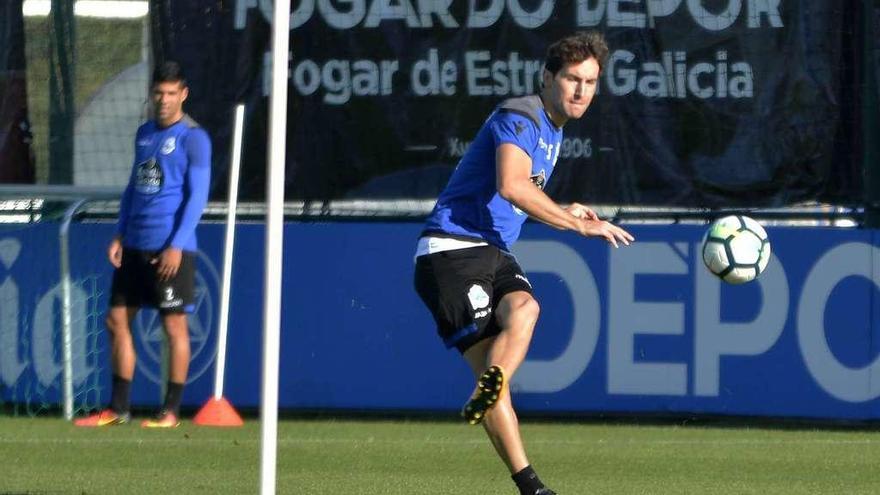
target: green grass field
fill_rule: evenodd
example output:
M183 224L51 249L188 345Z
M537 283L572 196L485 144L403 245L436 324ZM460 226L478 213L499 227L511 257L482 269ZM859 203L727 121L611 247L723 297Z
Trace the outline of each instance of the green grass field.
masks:
M562 494L880 494L880 438L875 431L774 428L536 422L523 422L523 432L531 460L545 481ZM85 431L53 417L34 419L2 417L0 421L0 493L67 494L257 493L259 484L260 430L258 421L250 420L243 429L200 428L186 421L178 430L146 432L135 425ZM480 428L452 422L360 420L286 420L279 424L277 494L517 494L502 465L495 456Z

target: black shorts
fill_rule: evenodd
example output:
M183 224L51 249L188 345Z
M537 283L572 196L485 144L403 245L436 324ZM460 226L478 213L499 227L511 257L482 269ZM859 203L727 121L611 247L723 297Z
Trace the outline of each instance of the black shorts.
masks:
M490 245L445 251L420 256L416 259L415 278L415 289L434 317L439 334L448 348L455 347L462 353L479 341L499 334L501 330L494 315L497 306L503 296L514 291L532 292L531 286L513 255Z
M121 306L134 307L151 306L164 314L191 312L194 306L195 253L184 251L178 271L174 278L163 282L158 279L157 272L158 265L150 262L161 253L153 251L142 251L130 248L123 248L122 266L114 271L111 291L110 306L115 307Z

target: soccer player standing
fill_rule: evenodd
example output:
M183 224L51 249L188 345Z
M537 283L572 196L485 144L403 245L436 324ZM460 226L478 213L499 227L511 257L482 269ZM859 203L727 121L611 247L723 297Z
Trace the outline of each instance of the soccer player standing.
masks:
M153 75L151 95L155 117L139 127L135 139L135 160L129 183L121 199L117 231L106 252L114 270L109 311L106 320L111 345L112 385L111 400L108 408L75 421L76 426L105 426L125 423L130 420L130 387L135 368L136 358L130 326L132 320L142 306L151 306L159 311L169 343L169 380L163 405L154 417L143 421L142 427L174 427L179 425L179 410L190 361L190 344L186 314L194 309L194 279L197 245L195 231L207 201L210 181L211 145L207 133L182 110L188 94L188 87L180 65L169 61L157 67Z
M434 316L439 334L447 347L457 347L472 370L477 381L475 390L461 412L470 424L482 423L497 452L512 473L512 477L522 495L553 495L553 491L543 485L526 457L509 393L509 382L526 355L540 308L532 293L531 286L510 250L527 215L556 228L605 239L613 245L628 244L635 239L622 228L601 220L590 208L576 203L562 209L542 191L553 170L562 144L562 128L569 119L580 119L591 103L608 48L599 32L580 32L555 42L548 48L540 94L504 100L491 114L460 161L427 220L416 250L415 289Z

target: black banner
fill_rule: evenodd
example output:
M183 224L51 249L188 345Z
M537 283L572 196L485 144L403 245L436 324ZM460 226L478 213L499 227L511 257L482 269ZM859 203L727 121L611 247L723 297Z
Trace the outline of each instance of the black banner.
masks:
M34 183L34 163L30 148L31 138L30 128L27 116L27 102L24 47L24 28L22 12L22 0L1 0L0 5L0 183Z
M436 0L298 0L291 15L286 198L318 201L345 198L429 198L437 194L477 129L494 106L504 98L536 92L546 45L578 29L603 30L611 48L598 96L582 120L568 123L557 169L547 188L558 201L663 206L775 206L810 200L859 204L863 195L861 154L862 90L856 69L864 55L861 2L826 0ZM191 2L151 2L157 58L178 58L189 68L192 89L188 110L211 131L215 144L215 196L223 195L233 103L247 103L242 191L248 199L264 195L271 3L264 0L239 0L232 3L202 0Z

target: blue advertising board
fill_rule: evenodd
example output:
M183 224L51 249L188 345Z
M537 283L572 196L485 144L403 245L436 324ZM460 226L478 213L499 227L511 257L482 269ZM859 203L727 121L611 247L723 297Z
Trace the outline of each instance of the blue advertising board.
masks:
M638 242L615 250L603 242L529 223L514 250L535 289L542 311L529 354L511 384L520 411L545 414L648 413L745 415L843 419L880 419L880 354L877 323L880 312L880 240L875 230L768 227L774 257L758 281L735 287L719 281L703 267L698 248L703 228L695 225L628 225ZM472 390L472 379L465 363L436 337L432 319L412 288L414 246L421 226L415 223L289 223L285 225L281 328L280 407L290 409L456 411ZM0 227L0 401L58 403L61 386L60 317L57 223L39 223L28 227ZM108 342L102 327L112 273L104 252L113 229L109 224L75 224L71 230L74 385L79 408L106 402L109 396ZM260 405L264 225L239 224L232 277L225 396L239 408ZM212 393L224 226L204 223L199 228L200 253L196 312L190 317L193 357L184 404L199 407ZM132 402L141 407L160 402L162 326L154 311L142 311L133 327L138 355Z

